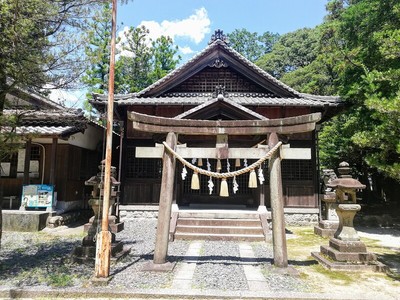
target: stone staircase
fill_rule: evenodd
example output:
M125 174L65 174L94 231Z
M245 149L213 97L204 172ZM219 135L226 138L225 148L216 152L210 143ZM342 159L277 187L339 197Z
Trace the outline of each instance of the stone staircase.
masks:
M200 209L198 210L179 210L176 220L172 226L171 238L179 240L215 240L238 241L265 241L267 235L269 231L267 221L267 214L264 214L265 218L261 217L258 211L238 210L216 209Z

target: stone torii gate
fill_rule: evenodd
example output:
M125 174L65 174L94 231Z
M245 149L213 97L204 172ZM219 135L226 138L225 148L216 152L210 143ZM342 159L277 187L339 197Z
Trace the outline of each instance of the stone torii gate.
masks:
M232 158L262 158L268 150L276 146L279 142L278 134L283 135L314 131L316 122L321 119L321 114L317 113L280 119L226 121L180 119L166 118L141 114L131 111L128 115L133 130L155 133L167 133L166 144L183 157L221 158L219 159ZM152 153L145 155L149 148L141 148L140 157L163 157L163 165L156 240L153 263L145 269L152 270L167 270L171 268L171 264L167 260L170 221L172 208L176 159L174 154L168 151L167 147L158 147L149 149L158 149ZM281 173L281 159L287 157L296 156L296 150L301 152L303 149L286 149L281 146L269 157L270 194L272 221L272 232L274 263L276 267L284 268L288 267L283 197ZM177 134L192 135L217 135L217 147L212 149L208 148L201 148L201 155L196 155L196 148L189 148L177 147ZM268 135L268 149L250 149L236 148L228 149L227 140L228 135Z

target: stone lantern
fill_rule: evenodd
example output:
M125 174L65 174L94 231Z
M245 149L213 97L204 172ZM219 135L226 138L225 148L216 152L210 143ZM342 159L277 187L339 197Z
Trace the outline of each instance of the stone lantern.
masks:
M92 208L94 215L90 219L88 223L84 225L84 230L87 234L82 241L82 246L76 247L73 253L73 260L79 262L94 261L96 250L96 238L97 234L100 229L102 221L103 200L104 188L104 160L99 167L99 171L96 175L85 181L85 185L94 187L88 203ZM120 242L116 242L115 234L123 230L124 226L124 222L118 222L116 216L112 215L115 202L117 195L116 187L120 184L115 178L116 174L116 167L111 167L110 189L109 224L109 229L112 234L111 243L112 241L112 251L111 249L112 258L118 258L123 254L129 250L123 248L123 244Z
M331 169L323 169L323 190L322 201L325 205L325 213L319 221L318 225L314 227L314 233L323 237L332 237L336 231L339 225L339 218L336 212L337 205L336 195L332 188L328 186L332 181L337 179L336 173Z
M357 180L352 178L350 174L351 170L348 163L341 162L338 169L339 178L333 180L326 186L335 190L335 200L337 204L336 210L339 220L339 224L334 236L330 238L329 246L321 246L321 253L312 252L312 256L318 260L321 264L330 269L345 270L364 270L381 271L385 270L385 266L377 261L376 257L373 253L367 252L366 246L360 239L357 232L354 227L353 222L355 214L362 209L360 205L356 203L356 190L365 189L366 186L362 184Z
M337 204L336 211L339 218L339 226L333 237L337 239L347 241L359 241L360 239L353 225L353 221L356 213L361 210L361 206L356 203L356 191L359 190L365 189L366 186L362 184L357 180L352 178L350 174L351 170L347 162L340 163L338 168L339 178L333 180L326 186L335 190L335 199Z

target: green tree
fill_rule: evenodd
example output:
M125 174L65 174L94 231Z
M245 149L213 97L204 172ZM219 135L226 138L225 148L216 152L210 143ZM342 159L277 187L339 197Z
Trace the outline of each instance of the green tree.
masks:
M121 71L121 77L123 81L121 88L121 92L126 93L130 93L140 91L152 83L150 74L152 70L151 62L152 58L152 52L147 43L149 43L148 37L149 31L143 25L141 27L130 27L128 31L124 33L126 39L122 45L122 52L119 60L122 66Z
M81 81L88 89L88 97L93 93L104 94L108 92L108 79L110 63L111 45L111 34L112 26L111 19L112 9L110 4L106 3L97 11L88 25L86 30L85 37L86 44L85 51L87 67L84 75L82 76ZM121 89L121 80L120 76L121 62L117 60L115 66L114 90L118 93ZM88 100L86 100L84 106L90 117L96 114ZM117 38L116 42L118 43L121 39Z
M162 36L153 41L149 37L149 30L144 26L135 28L131 26L125 34L125 41L121 43L121 52L117 63L119 66L116 76L120 79L119 88L116 92L123 93L128 93L137 92L145 88L157 80L163 77L169 72L175 69L181 58L177 53L178 49L173 43L172 39L169 37Z
M399 122L400 108L399 104L400 84L400 3L396 1L364 0L360 1L352 1L336 15L336 19L331 16L331 22L327 27L327 33L331 38L327 40L336 51L336 56L341 62L336 65L340 74L338 84L339 92L347 98L350 103L364 110L363 114L358 116L355 131L349 138L356 145L364 151L364 159L371 168L375 169L389 177L400 180L400 126ZM336 5L340 7L340 1L335 1ZM366 125L360 127L362 123Z
M272 50L273 46L279 39L279 34L276 33L266 32L261 35L255 32L252 33L247 30L243 28L241 29L236 29L231 33L227 34L230 46L240 53L248 59L253 62L257 61L260 57Z
M47 1L40 0L2 0L0 8L0 112L5 107L5 95L13 90L15 86L19 86L40 92L49 87L53 88L68 87L75 83L83 69L83 58L81 54L82 48L81 31L86 23L86 19L97 5L95 0Z
M152 76L151 74L152 81L156 81L166 75L170 72L175 69L181 58L181 56L177 55L178 47L174 45L172 39L169 37L162 36L152 42L153 69Z
M274 44L271 51L263 56L258 60L256 62L257 65L277 78L281 78L285 74L293 71L299 68L305 67L312 63L316 58L318 54L319 40L319 34L318 30L314 29L303 28L281 36L279 40Z
M105 93L108 89L108 79L110 55L111 31L111 4L104 4L103 8L95 14L91 22L90 22L86 36L87 45L85 47L85 54L87 58L88 68L82 78L82 82L88 86L90 94L91 92L99 93Z

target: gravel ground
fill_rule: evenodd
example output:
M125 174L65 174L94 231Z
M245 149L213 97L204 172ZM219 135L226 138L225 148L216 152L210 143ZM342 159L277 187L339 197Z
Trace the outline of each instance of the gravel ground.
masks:
M0 286L12 288L21 288L26 287L39 289L46 286L72 288L90 287L90 280L93 275L94 270L93 266L83 265L70 262L69 257L74 247L79 245L83 235L63 236L58 236L46 233L6 233L3 236L0 254ZM131 251L128 256L111 267L111 273L113 277L107 288L115 291L157 289L171 288L173 278L176 272L145 272L141 271L145 263L152 259L155 245L156 219L135 219L125 222L125 229L117 235L117 240L122 240L125 246L131 246ZM192 279L192 288L202 290L243 291L249 289L239 252L238 243L234 242L212 241L205 241L200 252L200 256ZM269 287L273 290L280 290L297 291L300 286L298 279L283 275L277 275L271 272L272 254L272 247L264 243L251 243L256 257L254 265L261 264ZM186 241L176 241L169 244L169 260L177 262L176 271L182 262L188 249L190 242Z
M78 290L84 293L92 292L97 293L97 289L90 284L94 273L94 266L82 265L71 262L69 258L75 246L80 246L83 235L77 229L66 234L61 230L56 229L49 232L29 233L3 233L2 246L0 253L0 290L5 288L42 291L50 288L56 292L59 287L71 292ZM271 244L260 242L250 243L254 253L254 262L239 257L239 243L218 241L204 241L200 250L193 276L191 283L191 289L183 291L189 293L213 293L217 295L224 293L235 293L239 295L246 293L289 293L295 295L303 293L310 295L313 291L312 284L319 284L321 280L327 280L326 275L314 274L310 268L304 270L312 280L304 280L303 276L298 277L282 274L272 264L273 253ZM145 263L152 260L155 243L156 219L136 219L126 221L124 231L117 234L117 239L123 241L125 246L132 247L129 255L111 267L112 281L101 290L111 293L116 292L143 292L151 295L155 293L171 293L175 291L172 284L185 259L190 243L186 241L176 241L169 244L169 260L178 262L173 272L162 273L141 271ZM250 290L244 271L243 266L250 263L260 269L265 278L260 291ZM371 285L373 292L386 290L388 282L376 276L374 285L368 284L362 288L367 289ZM332 282L333 287L341 285L341 281ZM396 299L392 297L383 298L379 295L378 299ZM391 288L398 286L394 284Z
M248 288L247 281L240 261L238 244L234 242L220 241L206 241L201 249L199 261L196 267L193 279L194 287L202 289L236 290L247 290Z

